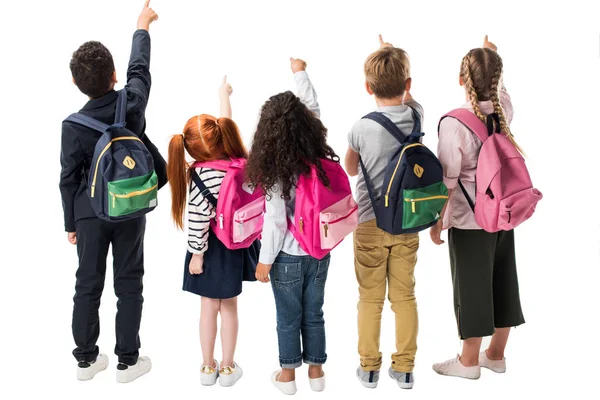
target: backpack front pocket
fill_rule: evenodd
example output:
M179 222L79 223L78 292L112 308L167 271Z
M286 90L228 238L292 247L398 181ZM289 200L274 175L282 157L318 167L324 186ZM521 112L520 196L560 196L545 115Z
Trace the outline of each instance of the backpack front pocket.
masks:
M153 171L145 175L111 182L108 183L108 215L112 217L118 217L127 215L142 210L156 207L157 203L158 179L156 173Z
M413 189L405 189L403 192L404 199L403 216L403 229L409 229L427 225L439 219L442 210L448 198L448 192L446 186L441 182L423 188Z
M241 243L260 230L264 222L263 216L264 214L264 204L265 200L264 197L260 197L234 212L233 243Z
M331 250L348 235L356 230L358 223L358 208L351 194L320 213L320 232L321 250Z

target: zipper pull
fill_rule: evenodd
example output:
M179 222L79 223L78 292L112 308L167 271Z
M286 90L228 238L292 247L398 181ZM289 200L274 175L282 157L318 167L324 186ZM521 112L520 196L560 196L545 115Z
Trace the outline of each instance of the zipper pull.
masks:
M299 222L300 227L300 231L301 235L303 233L304 223L303 219L301 216Z
M328 223L325 223L324 228L324 235L327 239L328 235Z
M243 231L244 222L240 221L238 225L239 227L239 233L241 237L243 233Z
M224 229L224 218L222 213L219 217L219 221L220 229Z
M387 193L385 196L385 207L388 207L389 205L389 197Z
M112 194L113 200L113 208L117 207L116 206L116 195L114 194Z
M95 190L95 185L92 185L91 188L91 197L94 198Z
M412 207L412 212L415 213L416 213L416 203L414 199L411 199Z

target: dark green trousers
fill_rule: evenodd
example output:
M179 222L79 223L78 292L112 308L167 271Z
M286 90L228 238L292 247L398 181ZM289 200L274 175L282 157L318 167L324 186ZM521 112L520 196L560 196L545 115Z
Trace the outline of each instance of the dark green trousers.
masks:
M459 336L462 340L474 337L483 337L493 335L495 328L517 327L525 322L521 308L515 254L514 231L503 231L495 233L489 233L482 230L463 230L452 228L449 232L449 247L454 293L454 304Z

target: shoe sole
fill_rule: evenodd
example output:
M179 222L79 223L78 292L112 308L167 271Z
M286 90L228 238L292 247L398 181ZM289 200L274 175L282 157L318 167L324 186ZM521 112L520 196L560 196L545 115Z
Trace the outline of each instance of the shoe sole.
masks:
M506 369L500 370L485 366L481 366L481 368L484 368L498 374L502 374L506 373Z
M231 375L229 376L219 376L219 383L221 387L231 387L235 385L242 377L243 376L243 372L241 369L240 372L239 376L231 381L230 380Z
M442 373L438 371L434 368L432 368L438 375L450 377L454 377L472 380L477 380L479 379L481 375L479 375L475 377L470 377L458 375L454 375Z
M149 362L147 367L143 370L139 371L135 376L131 377L127 376L123 376L119 373L120 371L117 372L117 383L128 383L132 382L141 377L147 374L151 371L152 366L150 362Z
M413 388L414 384L414 382L409 383L401 382L400 382L393 376L391 371L388 371L388 375L396 382L401 389L409 390Z
M201 385L204 386L212 386L216 384L217 382L218 376L214 380L206 380L202 378L205 378L201 376Z

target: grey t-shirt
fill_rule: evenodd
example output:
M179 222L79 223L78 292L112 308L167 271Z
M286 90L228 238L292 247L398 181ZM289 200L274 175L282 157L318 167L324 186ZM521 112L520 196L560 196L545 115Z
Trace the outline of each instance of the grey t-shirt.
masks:
M361 119L355 123L348 135L349 147L360 155L374 187L374 194L377 202L380 197L385 171L394 152L400 147L400 143L378 123L369 119ZM414 124L412 108L416 110L421 119L421 126L423 126L423 109L420 104L413 100L405 103L405 105L380 107L376 109L394 122L405 136L409 135L412 131ZM375 214L369 196L361 167L359 171L357 186L357 201L359 208L359 222L363 223L375 219Z

